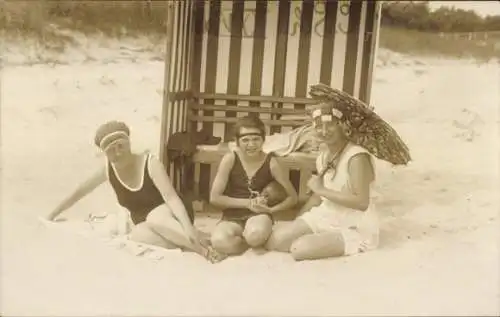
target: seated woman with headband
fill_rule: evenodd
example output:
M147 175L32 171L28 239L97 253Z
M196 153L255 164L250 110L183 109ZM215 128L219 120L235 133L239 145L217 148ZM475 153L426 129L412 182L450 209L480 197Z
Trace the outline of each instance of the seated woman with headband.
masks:
M248 116L239 119L235 126L236 144L236 150L225 155L220 163L211 190L210 203L223 209L223 215L221 220L217 225L211 237L212 245L221 252L231 255L241 254L249 247L257 248L263 246L271 233L273 222L273 213L291 208L297 203L297 194L289 179L289 175L278 163L273 154L263 152L263 146L265 138L265 126L258 117Z
M375 179L374 159L368 150L350 141L352 131L348 121L344 119L343 114L331 104L321 104L312 113L312 118L318 140L324 145L316 163L319 174L311 177L307 184L313 194L302 209L303 214L294 221L275 228L268 241L267 248L274 251L290 252L295 260L307 260L350 255L375 249L378 245L379 233L378 217L373 200L374 194L373 187Z
M103 124L97 131L95 137L95 144L105 153L107 160L106 164L93 176L84 182L52 212L47 216L48 220L53 220L64 211L69 208L104 182L108 181L115 192L118 203L128 212L134 225L130 233L131 240L167 248L184 248L195 252L214 262L220 261L223 257L210 247L202 244L193 223L194 218L189 216L185 206L173 187L162 163L148 152L137 154L132 152L129 138L130 132L128 127L124 122L113 121ZM126 228L120 233L125 234Z

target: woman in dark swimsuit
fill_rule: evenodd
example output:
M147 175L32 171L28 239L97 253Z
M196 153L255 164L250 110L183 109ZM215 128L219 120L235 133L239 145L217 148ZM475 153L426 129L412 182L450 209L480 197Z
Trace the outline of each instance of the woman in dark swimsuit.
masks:
M189 216L185 206L173 187L162 163L156 158L147 152L138 154L132 153L129 138L129 128L122 122L113 121L104 124L96 131L95 144L105 153L108 163L93 176L82 184L52 212L45 218L53 220L64 211L105 182L109 181L116 194L118 202L124 208L122 212L120 234L127 234L126 224L129 217L134 225L129 236L133 241L156 245L167 248L183 248L194 251L215 263L223 257L210 247L202 244L193 223L193 218Z
M280 166L272 153L267 154L262 150L265 137L265 128L263 122L258 117L248 116L240 119L235 126L237 149L225 155L219 166L211 189L210 202L214 205L223 209L223 217L212 234L211 239L213 247L223 253L232 255L244 252L249 246L255 248L263 246L271 233L273 224L272 215L275 212L292 208L297 203L297 194L289 179L288 173ZM280 185L286 194L286 198L276 204L269 203L261 193L275 181Z

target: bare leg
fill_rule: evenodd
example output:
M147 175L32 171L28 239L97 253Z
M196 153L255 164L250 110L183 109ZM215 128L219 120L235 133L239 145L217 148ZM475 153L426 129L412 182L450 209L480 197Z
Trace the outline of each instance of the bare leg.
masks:
M248 248L242 236L243 232L243 228L239 224L235 222L225 221L221 221L216 227L213 232L211 238L211 242L213 247L217 250L226 254L231 255L238 255L246 251L247 247Z
M133 228L130 234L130 239L133 241L152 245L168 249L175 249L179 247L171 242L165 239L150 228L146 222L144 222L139 224Z
M313 233L307 223L300 219L297 219L292 222L276 224L266 244L266 249L274 251L285 252L290 252L290 248L293 242L299 238L305 235Z
M165 205L162 205L151 211L146 220L148 227L164 239L182 248L185 248L199 254L213 262L217 262L223 259L223 255L214 254L211 249L200 244L193 244L187 237L181 224L176 220L174 216Z
M272 221L271 216L264 214L253 216L247 220L243 233L243 236L246 242L250 247L255 248L263 246L266 242L271 234L273 225Z
M293 258L298 261L305 260L309 260L333 257L338 257L344 255L344 241L340 232L331 232L326 233L309 234L299 238L292 243L290 250Z

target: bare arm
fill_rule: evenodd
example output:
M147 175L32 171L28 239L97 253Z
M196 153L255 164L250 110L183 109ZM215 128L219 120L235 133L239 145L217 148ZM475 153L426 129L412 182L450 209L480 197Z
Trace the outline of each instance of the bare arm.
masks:
M321 201L321 197L316 194L312 194L304 204L299 211L298 216L299 216L308 211L312 208L316 206L320 205Z
M234 156L235 154L231 152L226 154L222 159L216 173L212 187L210 195L210 203L218 207L223 208L249 208L250 203L250 199L233 198L223 195L229 180L229 175L232 168L234 164L235 157Z
M373 168L368 154L359 154L352 157L349 162L349 176L352 192L342 192L330 190L323 187L319 188L315 193L334 202L357 210L364 211L368 208L370 201L370 185L374 178L374 173Z
M182 225L185 229L192 229L193 226L191 222L185 207L183 203L172 184L164 166L160 160L151 155L149 163L149 170L151 178L158 189L167 205L171 210L174 215Z
M279 164L277 160L273 157L270 161L270 167L271 173L274 178L284 189L287 195L286 199L280 203L270 208L271 212L275 212L285 210L292 208L297 204L298 198L297 192L290 181L289 176L286 170Z
M100 185L106 181L107 177L105 168L101 168L93 175L88 179L82 183L75 189L73 193L66 198L48 215L45 217L49 220L53 220L64 211L72 206L81 199L90 193Z
M304 204L299 211L298 216L299 216L308 211L312 208L321 204L322 201L320 196L313 192L310 192L311 195ZM315 167L316 165L316 170L321 170L322 168L321 164L322 158L322 154L321 154L316 158Z

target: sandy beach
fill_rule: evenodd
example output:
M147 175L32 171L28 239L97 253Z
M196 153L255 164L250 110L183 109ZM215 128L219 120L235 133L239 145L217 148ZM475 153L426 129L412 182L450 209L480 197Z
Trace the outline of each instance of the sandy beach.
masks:
M37 216L47 213L86 176L104 161L92 142L96 126L109 119L124 120L131 126L133 147L158 152L164 64L159 49L141 40L117 43L94 41L84 49L45 56L13 44L4 54L1 78L1 218L1 316L40 316L157 315L216 316L392 315L500 315L499 197L499 140L500 78L498 61L479 63L472 61L400 55L380 48L373 84L372 103L378 113L393 125L410 147L413 161L409 166L395 168L379 161L377 167L379 198L377 202L383 222L381 248L376 251L347 258L296 263L288 255L271 253L260 255L250 252L213 266L194 254L171 252L161 262L137 257L85 238L45 227L37 221ZM105 212L118 208L111 190L107 184L68 211L68 217L81 220L90 212ZM208 230L213 223L200 214L197 223Z

